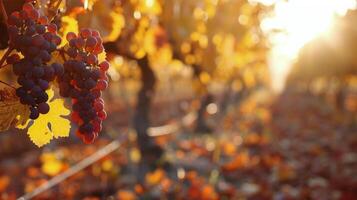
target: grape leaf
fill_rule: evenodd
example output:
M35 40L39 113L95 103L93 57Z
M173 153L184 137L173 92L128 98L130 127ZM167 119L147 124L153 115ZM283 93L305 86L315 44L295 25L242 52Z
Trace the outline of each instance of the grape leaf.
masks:
M60 45L61 47L65 45L67 42L67 40L65 39L68 32L73 32L77 34L78 32L78 24L77 20L73 17L69 16L64 16L61 18L62 22L62 26L60 30L60 34L64 37L63 38Z
M101 52L103 53L98 54L98 59L99 63L104 61L107 60L107 56L105 51Z
M57 99L53 100L54 93L55 92L51 89L47 91L49 98L48 103L50 107L50 112L44 115L40 115L38 119L34 120L32 125L28 129L28 134L32 142L39 147L40 147L50 142L53 138L64 137L68 137L71 126L69 120L62 117L69 115L70 111L64 107L64 101L61 99Z
M7 88L0 90L0 132L8 130L11 126L15 125L19 125L24 123L27 121L29 114L29 110L27 106L20 103L19 100L12 90L6 89Z

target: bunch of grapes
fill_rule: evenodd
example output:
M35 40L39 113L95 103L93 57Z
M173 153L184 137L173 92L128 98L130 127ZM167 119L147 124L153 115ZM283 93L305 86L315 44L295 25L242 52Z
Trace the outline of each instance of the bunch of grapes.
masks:
M72 100L72 107L73 111L71 116L73 121L78 124L79 128L76 135L81 138L86 143L91 143L98 135L102 128L102 122L106 117L107 115L104 109L104 102L101 96L102 91L106 89L108 85L108 79L106 72L109 67L109 63L106 61L99 63L98 56L103 50L102 40L98 31L87 29L82 29L78 35L72 32L68 33L66 37L69 43L69 47L66 50L66 54L71 58L64 62L64 74L58 78L59 87L61 96L66 97L70 97Z
M11 14L8 19L9 48L14 49L22 54L24 58L20 58L19 54L13 54L7 58L7 64L13 64L13 71L18 77L17 81L20 86L16 91L17 96L20 98L20 102L30 106L30 119L37 119L40 114L45 114L49 112L49 105L47 104L48 96L45 91L49 88L49 83L59 76L63 74L64 70L62 65L58 63L49 64L51 57L51 53L55 51L61 42L61 38L56 34L57 28L55 24L49 23L47 17L41 15L39 11L35 9L31 3L25 3L22 10L20 12L16 11Z

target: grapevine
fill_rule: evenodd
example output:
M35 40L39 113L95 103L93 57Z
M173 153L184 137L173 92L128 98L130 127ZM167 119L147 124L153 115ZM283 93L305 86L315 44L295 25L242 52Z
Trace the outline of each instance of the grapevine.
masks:
M17 77L18 86L16 92L21 104L28 106L30 113L28 117L33 120L37 119L42 115L48 114L51 108L48 103L49 97L46 91L52 87L58 85L60 96L72 99L72 113L71 117L72 121L78 125L77 135L86 143L92 143L102 129L102 122L107 115L104 109L104 101L101 97L101 93L108 87L108 79L106 72L109 67L109 62L105 61L101 62L98 61L98 55L104 51L102 40L98 31L87 29L82 29L78 35L72 32L68 33L66 37L68 44L60 48L62 39L58 33L58 27L60 26L59 15L55 15L53 19L50 20L35 7L31 0L22 5L22 11L15 11L8 16L5 14L7 30L9 37L7 50L0 62L0 68L10 65L13 72ZM59 54L62 56L62 60L52 59ZM2 64L6 61L5 65Z

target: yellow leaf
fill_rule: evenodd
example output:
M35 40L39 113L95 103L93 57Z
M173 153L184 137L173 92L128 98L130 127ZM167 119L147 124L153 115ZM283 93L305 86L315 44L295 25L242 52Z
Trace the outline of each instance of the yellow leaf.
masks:
M76 19L72 17L68 16L64 16L61 18L62 22L62 27L60 31L62 34L63 38L61 42L60 46L64 46L67 42L66 39L65 39L68 32L73 32L77 34L78 32L78 23Z
M70 129L70 121L62 117L69 115L70 111L64 107L64 102L62 99L58 99L52 100L55 92L51 89L47 91L49 98L48 102L50 107L49 113L40 116L38 119L34 120L34 123L30 126L28 130L28 134L31 140L39 147L40 147L50 142L53 138L64 137L68 137Z
M98 54L98 59L99 63L105 61L106 59L106 53L104 50L102 53Z
M12 89L11 90L5 88L0 91L0 131L4 131L9 129L11 126L25 124L29 116L29 111L28 106L24 105L19 102L19 100Z

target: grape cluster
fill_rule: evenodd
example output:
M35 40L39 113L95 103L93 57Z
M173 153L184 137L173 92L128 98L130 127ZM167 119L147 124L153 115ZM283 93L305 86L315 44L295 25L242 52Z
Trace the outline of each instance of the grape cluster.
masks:
M102 91L106 89L108 85L108 79L106 72L109 67L109 63L106 61L99 63L98 56L103 50L102 40L98 31L87 29L82 29L78 35L72 32L68 33L66 37L69 43L69 47L66 50L66 54L71 58L64 62L64 74L58 78L59 87L61 96L66 97L70 97L72 100L72 112L71 117L74 122L78 124L77 136L81 138L86 143L91 143L98 135L102 128L102 122L106 117L107 115L104 109L104 102L101 96Z
M64 69L62 65L58 63L49 64L51 57L51 53L55 51L61 42L61 38L56 34L57 28L55 24L49 23L47 17L41 15L39 11L35 9L31 3L25 3L21 11L20 12L16 11L11 14L8 19L9 48L15 49L23 55L23 59L17 54L10 55L7 59L7 64L13 64L13 71L18 77L17 81L20 86L16 91L17 96L20 98L20 102L30 106L30 119L37 119L40 114L45 114L49 112L49 105L47 104L48 96L45 91L49 88L49 83L57 77L63 75Z

